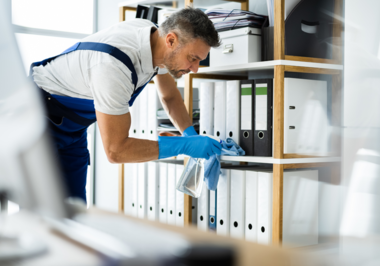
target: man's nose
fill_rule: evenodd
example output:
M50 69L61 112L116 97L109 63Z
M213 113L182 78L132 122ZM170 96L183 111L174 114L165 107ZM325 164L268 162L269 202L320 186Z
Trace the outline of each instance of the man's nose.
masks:
M189 68L193 73L197 73L198 72L199 64L198 62L191 64L190 68Z

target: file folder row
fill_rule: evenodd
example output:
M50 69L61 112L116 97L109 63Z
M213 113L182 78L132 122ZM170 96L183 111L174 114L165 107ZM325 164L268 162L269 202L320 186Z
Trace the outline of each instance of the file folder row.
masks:
M273 171L263 169L235 167L222 168L217 191L208 191L205 185L198 202L197 228L204 231L215 230L217 234L243 239L264 244L270 244L272 240L272 197ZM284 171L283 216L283 246L296 247L318 244L318 238L318 170Z
M124 192L125 190L124 200L125 212L130 215L141 218L145 218L179 226L184 226L184 194L176 190L176 184L180 177L184 169L183 163L151 162L146 163L132 164L125 164L124 185ZM196 218L196 200L193 200L193 207L192 209L193 217Z
M156 86L153 84L148 84L136 99L132 107L130 107L131 121L131 125L129 133L129 137L143 139L154 140L158 140L158 134L157 130L158 126L157 119L157 110L163 107L162 106L157 93Z
M246 81L232 80L233 81L203 82L200 85L200 133L214 135L222 139L231 138L246 151L246 155L255 156L272 156L272 104L273 80L250 80Z
M273 79L255 79L242 81L238 80L211 82L201 82L200 87L200 134L211 134L222 139L231 138L244 149L247 156L273 156L273 110L277 107L273 105ZM327 105L328 101L327 87L328 89L328 81L294 78L285 78L284 89L284 153L298 153L314 155L328 155L329 149L329 138L331 130Z

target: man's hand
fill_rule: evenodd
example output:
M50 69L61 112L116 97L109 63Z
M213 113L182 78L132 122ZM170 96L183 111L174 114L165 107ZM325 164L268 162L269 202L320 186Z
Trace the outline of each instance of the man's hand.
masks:
M129 138L129 131L131 123L131 118L130 113L119 115L110 115L97 111L96 112L97 120L102 139L103 144L108 160L112 163L131 163L151 161L158 159L158 145L157 141L144 140L142 139Z
M194 158L200 158L209 159L213 155L221 155L221 144L217 141L211 138L204 136L194 135L196 136L182 137L159 137L159 159L171 157L180 154L184 154Z

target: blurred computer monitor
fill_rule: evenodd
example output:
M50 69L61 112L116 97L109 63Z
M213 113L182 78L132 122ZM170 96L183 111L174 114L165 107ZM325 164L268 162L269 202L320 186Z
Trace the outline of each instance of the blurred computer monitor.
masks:
M63 183L58 170L57 158L51 145L44 114L44 107L39 95L38 88L25 75L20 55L12 28L10 16L6 11L3 1L0 2L0 56L1 60L0 69L0 192L5 192L11 200L19 204L21 208L29 209L50 217L59 218L67 215L63 202L65 195Z

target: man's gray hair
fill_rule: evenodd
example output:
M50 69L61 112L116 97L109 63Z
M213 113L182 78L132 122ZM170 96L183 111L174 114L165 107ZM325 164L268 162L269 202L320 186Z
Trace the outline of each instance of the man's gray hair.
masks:
M219 47L221 44L218 33L215 28L212 22L204 12L199 9L195 9L190 7L188 7L172 14L160 25L159 29L159 33L161 37L165 37L169 32L174 32L178 36L180 44L186 44L198 38L205 42L208 46L216 48Z

